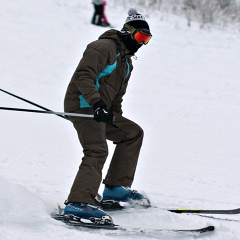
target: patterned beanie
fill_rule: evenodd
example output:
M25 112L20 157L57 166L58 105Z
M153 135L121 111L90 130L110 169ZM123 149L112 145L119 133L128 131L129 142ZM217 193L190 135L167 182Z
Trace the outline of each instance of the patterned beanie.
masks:
M150 33L150 29L148 24L145 20L144 16L137 12L137 10L133 8L130 8L128 12L128 16L125 22L125 24L131 25L133 27L137 29L144 29L149 31Z

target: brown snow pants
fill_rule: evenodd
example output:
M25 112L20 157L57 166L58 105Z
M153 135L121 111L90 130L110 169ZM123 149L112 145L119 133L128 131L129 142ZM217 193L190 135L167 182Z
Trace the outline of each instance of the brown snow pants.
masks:
M71 189L67 202L79 202L92 204L97 193L102 180L102 170L108 155L107 139L113 141L116 145L115 149L106 177L102 183L115 186L127 186L131 187L133 181L138 159L143 138L143 129L135 123L119 115L115 116L114 126L109 124L96 122L94 119L73 117L70 118L78 134L78 137L83 148L84 157L83 158Z

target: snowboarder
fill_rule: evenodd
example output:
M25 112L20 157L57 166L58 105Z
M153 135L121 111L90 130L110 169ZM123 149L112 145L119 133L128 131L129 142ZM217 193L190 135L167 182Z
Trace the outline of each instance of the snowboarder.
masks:
M107 21L107 20L106 16L104 12L106 3L106 1L102 0L93 0L92 2L94 6L94 13L92 19L92 24L100 26L110 26L110 25Z
M113 200L120 202L137 202L141 204L150 204L142 194L130 189L132 184L143 139L143 131L141 127L132 121L122 116L122 102L133 67L131 59L140 47L147 44L152 37L149 26L142 15L134 9L130 9L125 23L121 31L113 29L107 31L100 36L99 39L89 44L86 49L80 62L75 71L67 89L64 102L64 107L66 112L89 114L93 114L95 118L73 117L69 117L73 124L77 132L79 140L82 146L84 155L67 200L64 212L65 215L71 214L82 219L88 219L96 223L97 220L104 221L110 217L101 209L94 206L94 200L102 180L102 170L108 154L107 140L113 141L116 146L107 174L103 182L106 185L103 193L103 201Z

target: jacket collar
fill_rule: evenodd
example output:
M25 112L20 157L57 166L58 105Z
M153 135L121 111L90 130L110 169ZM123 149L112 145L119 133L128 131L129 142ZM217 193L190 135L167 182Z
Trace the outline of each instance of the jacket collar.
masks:
M121 40L119 36L120 32L118 30L112 29L103 33L99 38L100 39L109 39L113 40L116 44L119 50L121 57L122 58L124 59L132 57L135 54L133 54L127 49L125 45Z

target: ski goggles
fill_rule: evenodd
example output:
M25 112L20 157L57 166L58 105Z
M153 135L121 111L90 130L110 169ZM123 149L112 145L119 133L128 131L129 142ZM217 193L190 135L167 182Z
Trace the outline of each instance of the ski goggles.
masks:
M124 26L131 34L135 41L136 40L139 44L143 44L146 45L150 40L152 36L152 35L148 30L144 29L136 29L133 27L127 24L124 25Z

